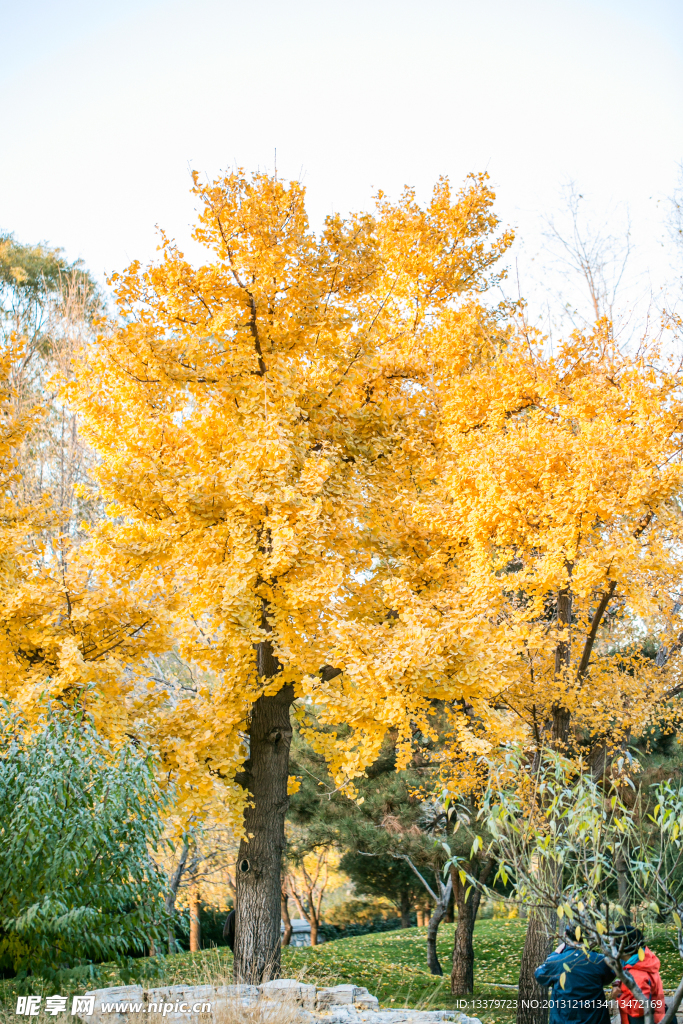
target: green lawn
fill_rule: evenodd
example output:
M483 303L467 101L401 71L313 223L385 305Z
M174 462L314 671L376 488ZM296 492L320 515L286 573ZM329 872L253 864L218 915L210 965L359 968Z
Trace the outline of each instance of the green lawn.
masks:
M445 973L443 979L430 975L426 966L426 928L414 928L338 940L315 947L287 948L283 950L283 974L323 986L353 982L366 987L378 997L383 1007L454 1008L457 1002L450 996L449 959L452 952L454 925L441 925L438 950ZM487 920L477 924L475 934L475 1000L460 1003L460 1009L493 1024L508 1024L514 1017L514 1010L504 1006L485 1008L477 1005L478 1001L493 1000L504 1003L515 998L515 992L495 987L494 982L516 984L524 932L524 922ZM232 983L232 955L226 947L193 954L185 953L163 958L157 983L171 984L190 983ZM95 984L85 977L75 980L74 991L83 992L88 988L122 984L115 967L101 966ZM14 998L12 982L5 982L6 1004Z
M366 987L377 996L383 1007L453 1008L457 1003L450 994L448 973L454 926L444 925L440 928L438 950L446 976L440 979L429 975L426 966L426 928L415 928L338 940L316 947L283 949L283 975L322 985L352 982ZM487 1024L509 1024L515 1017L514 1002L517 993L496 984L516 985L526 922L516 920L483 920L475 928L475 995L467 1003L461 1002L459 1008ZM226 947L194 954L186 953L164 958L157 972L159 982L166 984L231 982L232 956ZM662 961L662 972L665 988L675 988L683 972L683 965L671 942L671 934L661 927L652 932L650 944ZM78 980L74 991L122 983L114 967L102 967L95 985L84 978ZM5 982L8 999L13 999L11 982Z

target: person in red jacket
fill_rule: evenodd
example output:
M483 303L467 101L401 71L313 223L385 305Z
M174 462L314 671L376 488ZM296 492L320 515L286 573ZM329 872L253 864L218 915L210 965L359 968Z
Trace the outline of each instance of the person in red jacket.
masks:
M639 929L630 926L625 929L627 941L622 954L622 964L631 975L643 993L652 1003L655 1024L659 1024L665 1014L665 998L660 972L660 960L645 944L644 933ZM616 982L610 997L618 1000L621 1020L621 1024L642 1024L644 1011L640 1002L623 983ZM640 958L639 950L643 950L644 956Z

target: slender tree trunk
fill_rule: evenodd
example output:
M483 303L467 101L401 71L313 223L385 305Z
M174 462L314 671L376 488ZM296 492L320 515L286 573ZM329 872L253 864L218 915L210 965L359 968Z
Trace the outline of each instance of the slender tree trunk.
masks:
M443 971L437 955L437 937L439 925L445 916L452 894L452 879L450 878L445 888L437 877L440 897L428 922L427 943L427 964L432 975L443 976Z
M548 1000L548 991L537 983L534 974L535 970L546 958L551 951L554 934L547 916L542 910L534 908L530 911L521 964L518 994L517 1024L547 1024L550 1010L542 1004Z
M238 781L246 787L251 801L245 812L244 825L247 838L240 842L236 875L236 938L234 964L234 978L237 983L259 984L268 979L278 977L280 970L281 874L282 854L285 843L284 825L288 802L287 789L291 736L290 708L294 698L293 685L287 684L272 696L262 696L253 704L250 728L250 756ZM256 647L258 675L263 679L272 679L281 670L269 640ZM271 630L264 600L261 625L267 632Z
M617 874L619 904L623 911L623 916L627 924L630 919L631 891L630 885L628 860L625 849L620 846L615 859L615 866Z
M467 896L467 891L470 886L469 880L462 884L457 870L452 865L451 876L455 901L458 912L454 943L454 949L451 979L451 991L453 995L462 996L470 995L473 991L474 983L473 975L474 963L473 934L476 917L481 897L481 892L472 886Z
M198 888L194 885L190 891L189 900L190 930L190 952L197 952L201 950L201 935L200 912L200 898Z
M292 893L302 918L306 920L310 927L310 945L318 945L318 937L320 922L320 904L316 911L312 890L307 891L307 903L304 904L302 897L298 895L294 888Z
M165 899L165 904L167 912L171 915L174 913L176 897L179 886L186 864L189 851L189 846L185 841L182 848L179 862L174 871L170 879L168 892ZM174 926L171 922L168 927L167 938L169 956L177 952L175 936Z
M444 923L450 924L454 922L454 894L451 887L451 893L446 912L444 918Z
M572 605L571 591L566 588L558 592L557 615L558 626L567 629L567 636L558 643L555 652L555 677L561 676L570 663L571 657L571 646L569 636L569 630L571 625ZM552 746L565 752L569 741L570 711L557 702L552 708Z
M408 891L404 891L401 895L400 910L401 924L401 928L407 928L411 927L410 914L411 910L410 895Z
M518 994L517 1024L546 1024L550 1011L542 1006L548 995L547 991L538 985L535 978L535 971L546 958L551 949L557 923L555 916L535 908L530 912L522 956ZM572 610L571 588L567 587L558 592L557 615L558 626L566 628L566 635L558 642L555 652L555 678L560 677L571 664L571 650L570 633ZM555 749L565 753L569 745L571 712L558 702L552 706L551 745Z
M291 941L292 931L292 926L288 908L288 897L284 889L281 892L281 919L284 925L284 931L282 937L281 945L284 947L289 945Z

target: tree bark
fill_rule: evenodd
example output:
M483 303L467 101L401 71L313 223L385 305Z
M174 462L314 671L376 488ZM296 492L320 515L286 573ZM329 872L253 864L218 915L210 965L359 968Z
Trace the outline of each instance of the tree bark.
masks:
M288 897L284 889L281 892L281 918L284 925L284 931L282 937L281 944L283 947L289 945L291 941L292 931L292 927L291 920L288 909Z
M530 913L522 956L518 994L517 1024L548 1024L549 1008L543 1008L543 1002L547 1000L547 991L538 985L535 978L535 970L544 962L552 947L552 940L556 927L556 919L537 908ZM571 591L568 586L558 592L557 615L558 626L566 628L566 636L558 642L555 652L555 678L560 677L571 664L571 645L570 636L572 609ZM552 707L551 747L565 753L569 745L571 712L557 701Z
M451 889L451 894L446 912L444 918L444 923L450 924L454 922L454 895Z
M201 950L201 935L200 912L200 898L198 888L194 885L190 891L189 898L190 932L190 952L197 952Z
M544 1000L547 1004L548 991L537 983L534 974L536 968L542 964L551 951L554 930L551 926L546 915L542 910L535 908L530 912L522 957L518 993L517 1024L546 1024L549 1016L549 1009L543 1006Z
M471 884L467 879L463 885L458 871L453 864L450 870L454 900L458 913L455 932L453 961L451 977L451 990L453 995L470 995L473 991L474 950L473 945L473 933L482 893L481 887L485 884L494 865L494 858L487 858L476 871L476 862L465 863L465 870L473 877L477 878L478 884L467 891Z
M410 914L411 910L410 895L409 891L404 891L401 895L400 910L401 924L401 928L407 928L411 927Z
M462 883L457 869L452 864L451 875L455 902L458 910L457 922L455 932L453 962L451 976L451 991L453 995L464 996L472 994L474 985L473 975L474 963L473 932L482 892L475 887L470 888L469 881Z
M437 901L433 912L428 922L427 941L427 964L432 975L443 976L443 971L438 958L436 945L439 925L445 916L452 894L452 877L444 888L437 877L440 897Z
M293 685L287 683L275 695L259 697L252 707L250 730L250 756L238 781L246 787L250 800L245 812L244 825L247 838L240 842L236 875L236 936L234 966L234 978L237 983L257 984L280 975L281 874L282 854L285 844L284 824L288 803L287 788L292 730L289 710L294 699ZM272 679L281 669L269 640L256 644L257 670L261 679ZM267 616L267 605L263 600L261 627L268 632L272 631Z
M310 940L311 946L316 946L318 943L318 922L316 918L315 914L311 914L309 923L310 925Z
M571 591L567 587L558 592L557 616L558 626L567 628L567 636L558 642L555 653L555 677L562 675L565 669L569 666L571 657L571 646L568 633L571 625L572 604ZM570 711L559 703L555 703L552 708L552 717L551 740L553 747L557 749L566 750L569 737Z

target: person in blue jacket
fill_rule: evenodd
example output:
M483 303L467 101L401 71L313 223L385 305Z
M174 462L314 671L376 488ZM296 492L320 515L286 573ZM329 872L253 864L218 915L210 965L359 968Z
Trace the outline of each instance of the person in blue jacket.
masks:
M609 997L605 995L604 986L614 980L614 974L600 953L587 951L571 937L576 934L576 925L569 925L566 930L564 942L559 945L535 971L535 977L539 985L552 988L549 1024L610 1024ZM563 985L560 980L564 974Z

